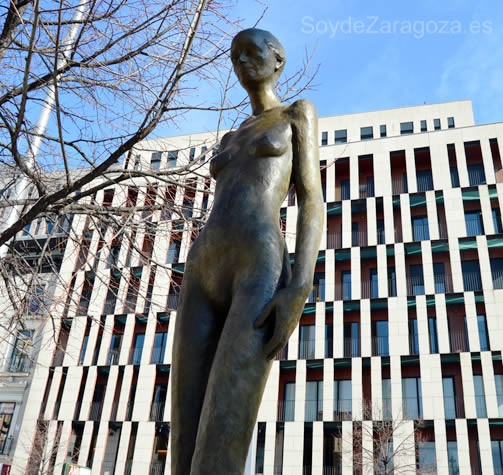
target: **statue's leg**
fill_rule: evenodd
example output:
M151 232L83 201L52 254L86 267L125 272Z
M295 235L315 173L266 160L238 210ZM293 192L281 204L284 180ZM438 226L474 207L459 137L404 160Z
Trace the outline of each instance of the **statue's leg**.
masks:
M171 459L172 475L189 475L202 406L206 389L208 378L222 326L218 321L212 310L208 300L193 277L185 274L181 296L176 318L171 377L172 389Z
M249 279L250 284L237 290L232 302L213 362L202 411L190 475L241 475L243 472L257 414L266 381L273 362L266 359L263 351L265 335L270 329L255 330L252 325L272 295L273 281L268 284L258 279ZM263 275L263 280L269 280Z

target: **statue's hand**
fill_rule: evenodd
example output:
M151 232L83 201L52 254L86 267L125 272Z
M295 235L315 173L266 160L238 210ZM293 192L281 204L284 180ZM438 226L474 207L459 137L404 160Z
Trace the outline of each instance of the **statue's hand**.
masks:
M286 344L291 334L298 323L307 297L306 292L298 288L283 288L278 291L254 323L254 328L257 329L264 327L274 316L274 327L272 336L266 344L264 350L267 359L272 359Z

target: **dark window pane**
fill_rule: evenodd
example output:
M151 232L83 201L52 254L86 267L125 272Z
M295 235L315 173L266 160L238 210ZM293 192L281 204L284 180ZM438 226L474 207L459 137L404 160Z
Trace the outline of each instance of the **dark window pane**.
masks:
M361 140L366 140L373 139L373 127L371 126L367 127L361 127Z
M322 146L326 146L328 143L328 132L324 131L322 133L321 144Z
M334 134L334 137L335 143L346 143L347 141L347 130L345 129L343 130L336 130Z
M429 190L433 190L433 183L432 174L431 170L422 170L416 172L417 184L418 193L419 192L427 191Z
M413 232L413 236L415 241L428 240L430 239L429 232L428 220L427 216L412 216Z
M482 163L475 164L469 165L467 167L468 171L469 179L470 186L477 186L486 183L485 173L484 171L484 167Z
M479 211L470 211L465 213L465 220L466 226L467 236L474 236L481 235L484 233L482 221L481 212Z
M503 288L503 258L491 258L490 260L492 275L493 282L493 286L495 289L499 289Z
M480 271L479 262L476 260L469 260L461 261L462 267L464 287L464 291L471 291L482 290L481 278ZM494 272L493 274L493 282L494 280Z
M451 167L450 170L451 179L451 183L452 187L458 187L460 186L459 181L459 176L457 167Z
M424 295L424 285L423 268L421 264L417 264L415 265L410 265L409 268L410 281L409 284L409 295Z
M404 122L400 124L400 131L401 135L410 134L412 134L414 130L414 127L413 122Z

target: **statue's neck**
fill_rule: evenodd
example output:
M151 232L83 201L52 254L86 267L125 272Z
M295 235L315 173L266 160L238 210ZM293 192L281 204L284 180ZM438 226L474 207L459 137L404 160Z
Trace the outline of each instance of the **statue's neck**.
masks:
M269 109L280 106L281 103L275 92L273 86L268 85L264 87L250 89L248 92L250 99L252 110L253 115L258 115Z

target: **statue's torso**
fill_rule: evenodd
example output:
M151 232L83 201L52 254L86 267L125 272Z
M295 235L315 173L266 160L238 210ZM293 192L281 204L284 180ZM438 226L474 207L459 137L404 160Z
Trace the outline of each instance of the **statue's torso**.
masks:
M280 207L289 189L292 171L292 128L287 112L287 107L282 106L265 112L259 116L248 119L236 130L229 133L223 138L219 152L213 159L211 165L212 174L216 179L215 197L211 213L202 231L192 246L187 260L199 266L207 272L210 278L220 279L219 274L223 272L230 277L237 271L249 271L263 261L262 272L282 265L284 240L279 225Z

